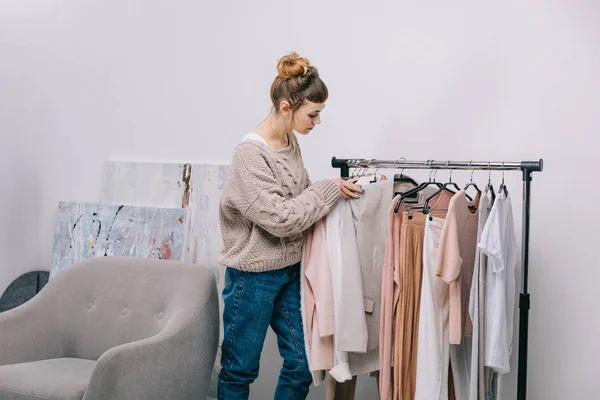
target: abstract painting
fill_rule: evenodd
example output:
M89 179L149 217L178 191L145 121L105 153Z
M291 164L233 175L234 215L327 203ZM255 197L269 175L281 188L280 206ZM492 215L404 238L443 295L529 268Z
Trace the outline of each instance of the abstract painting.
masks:
M53 258L50 274L50 279L59 272L80 261L94 257L113 256L123 256L145 258L153 258L183 261L189 210L179 209L140 207L125 205L111 205L74 202L59 202L54 241Z

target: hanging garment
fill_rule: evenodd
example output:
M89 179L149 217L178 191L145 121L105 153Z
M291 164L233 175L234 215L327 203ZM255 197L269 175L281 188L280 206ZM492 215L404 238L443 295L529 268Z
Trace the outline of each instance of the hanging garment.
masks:
M342 256L343 269L346 270L346 257L353 257L354 251L345 251L350 248L358 249L358 256L355 260L359 260L363 287L363 308L367 322L368 336L367 351L362 353L356 352L346 352L348 370L353 380L358 375L379 371L379 334L382 272L386 234L387 230L387 211L385 207L388 203L392 193L393 181L389 180L381 181L362 185L365 192L359 199L353 199L345 201L350 208L352 217L350 221L354 228L354 242L350 238L351 234L343 235L348 239L342 242L345 250ZM340 383L328 382L328 395L342 393L343 398L353 398L355 385L350 382L348 374L340 376L337 366L328 373ZM343 374L347 372L344 365Z
M306 279L306 266L307 262L310 258L310 251L312 247L313 227L307 229L305 241L302 250L302 255L300 265L300 272L301 282L300 287L301 309L301 314L304 337L304 343L308 364L311 365L312 359L312 333L311 333L308 321L307 310L315 307L314 295ZM311 370L314 385L317 386L325 379L324 371L315 371Z
M459 345L450 344L450 351L449 351L451 367L454 373L453 376L454 390L457 399L468 399L470 387L471 385L470 378L472 351L472 337L465 336Z
M472 336L472 325L468 312L468 308L477 241L478 214L479 207L472 213L470 209L478 206L480 195L472 203L467 200L464 190L459 190L451 200L442 232L439 251L436 263L436 275L449 285L449 318L448 322L450 347L450 360L452 368L455 394L458 399L468 398L470 383L471 340L463 340L463 336Z
M379 335L381 304L381 294L382 290L381 283L385 252L386 236L388 229L388 205L393 193L393 180L384 180L362 187L366 191L357 199L349 201L353 217L355 237L355 245L358 250L362 278L364 301L364 309L367 323L368 337L367 352L363 354L354 352L349 354L350 368L352 375L360 375L370 373L379 370Z
M388 234L385 249L385 260L382 275L382 293L380 327L380 372L379 385L380 399L385 400L391 400L393 396L392 356L394 352L394 329L396 318L396 313L400 290L400 274L399 270L400 250L400 235L403 213L407 211L407 205L403 202L400 206L398 214L394 212L395 207L401 196L398 195L393 199L388 212ZM445 191L432 200L432 210L446 210L452 195ZM434 188L427 188L417 194L421 203L436 191Z
M309 367L312 372L327 370L333 368L333 345L334 323L334 313L332 287L327 248L325 225L325 219L319 221L307 232L303 262L304 264L303 283L305 287L304 304L306 305L305 338L309 345Z
M343 382L352 378L349 365L348 352L366 352L368 335L364 304L363 285L353 220L350 202L355 200L339 200L327 217L326 229L327 247L330 265L334 311L334 367L328 372L339 382Z
M454 387L454 381L451 368L449 365L448 374L449 378L448 383L448 399L450 400L454 400L456 399Z
M484 328L485 304L484 300L485 292L485 280L487 257L478 247L476 250L473 274L469 302L469 313L473 326L470 381L470 385L469 400L483 400L485 396L484 363ZM480 201L477 237L477 244L479 242L491 208L491 198L487 197L487 193L483 193Z
M444 219L436 217L426 220L423 251L423 277L420 308L417 365L416 391L415 400L448 400L449 386L449 342L447 325L449 308L448 300L448 285L436 276L436 261Z
M486 367L485 374L486 383L485 386L485 400L496 400L498 391L498 373L490 368Z
M517 251L513 217L510 195L500 192L497 196L483 231L479 247L488 257L486 276L485 342L485 365L493 369L501 375L510 371L510 357L512 349L513 325L515 294L515 270L517 259Z
M395 262L399 249L400 233L400 229L402 217L402 212L406 210L406 206L402 204L398 214L394 212L395 206L401 197L398 195L393 200L389 208L388 215L388 233L385 250L385 261L382 273L382 293L380 327L380 371L379 386L380 398L383 400L391 400L393 395L392 376L392 365L393 343L392 337L395 318L395 308L398 296L399 281L395 277L395 273L397 262Z
M437 262L436 274L450 285L450 299L449 322L450 344L460 344L462 337L466 335L471 336L472 332L472 325L467 311L474 264L477 233L478 209L472 213L469 206L478 206L479 198L470 203L465 196L464 190L460 190L451 199L441 238Z
M416 213L411 220L406 212L403 215L400 239L400 292L396 322L394 360L394 399L406 400L414 398L416 374L416 358L414 354L418 344L418 328L419 307L423 262L423 242L426 217L423 213Z
M403 212L402 218L398 256L398 269L399 295L397 307L394 340L394 399L407 400L413 400L416 389L416 383L420 305L423 270L423 246L425 223L429 217L420 212L412 211ZM451 192L443 191L430 201L432 217L440 210L445 210L451 200Z
M408 211L405 204L400 204L401 217L393 217L398 219L400 232L392 243L390 258L393 266L394 284L392 314L394 318L392 329L393 335L393 379L391 395L396 399L412 399L415 393L419 311L421 284L423 264L423 241L426 216L419 211ZM442 191L430 201L432 213L447 209L451 196L450 192ZM388 387L384 379L388 377L384 374L380 381L380 385L384 388ZM396 202L391 204L395 208Z

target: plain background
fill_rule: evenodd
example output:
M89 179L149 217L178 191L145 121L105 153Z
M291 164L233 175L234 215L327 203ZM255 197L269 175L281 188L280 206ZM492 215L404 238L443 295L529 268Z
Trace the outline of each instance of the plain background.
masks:
M545 171L533 177L530 290L533 298L530 324L529 395L531 399L589 399L597 397L597 361L600 357L598 237L598 120L600 108L600 2L544 0L490 2L329 1L288 2L265 0L246 1L70 0L7 0L0 2L0 250L0 293L19 274L50 265L56 204L62 200L99 201L102 164L109 159L229 163L235 143L269 114L269 91L278 58L294 49L309 58L319 69L331 92L320 127L301 140L305 162L314 180L338 175L330 166L331 156L345 157L516 161L545 158ZM281 362L272 339L265 350L259 382L252 387L252 399L271 399ZM515 205L517 229L520 233L521 177L517 172L505 174ZM502 399L515 399L516 380L514 372L502 379ZM372 398L376 390L373 378L360 379L358 399ZM453 178L463 185L469 179L469 173L456 173ZM476 181L485 184L488 173L475 172ZM322 398L323 386L312 391L312 399ZM502 175L493 172L492 180L497 186ZM423 180L428 173L413 174Z

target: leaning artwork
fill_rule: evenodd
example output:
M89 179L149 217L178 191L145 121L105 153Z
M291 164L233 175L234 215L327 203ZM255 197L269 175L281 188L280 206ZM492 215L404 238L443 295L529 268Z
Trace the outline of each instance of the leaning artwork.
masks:
M59 272L80 261L94 257L119 256L146 258L154 258L181 261L184 257L184 246L188 221L188 210L182 209L160 208L97 204L77 202L59 202L54 238L53 259L50 272L50 279Z

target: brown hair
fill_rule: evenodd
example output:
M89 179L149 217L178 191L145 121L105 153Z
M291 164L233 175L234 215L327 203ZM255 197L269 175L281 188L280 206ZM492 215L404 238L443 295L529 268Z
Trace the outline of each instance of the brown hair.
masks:
M324 103L328 97L328 90L325 84L320 78L317 68L311 65L308 59L300 56L294 51L279 60L277 67L278 75L274 80L271 87L271 98L275 112L280 113L280 103L285 100L289 103L292 113L289 130L287 133L289 143L292 145L293 152L297 151L297 146L296 138L291 128L294 113L302 104L306 100L316 103Z

